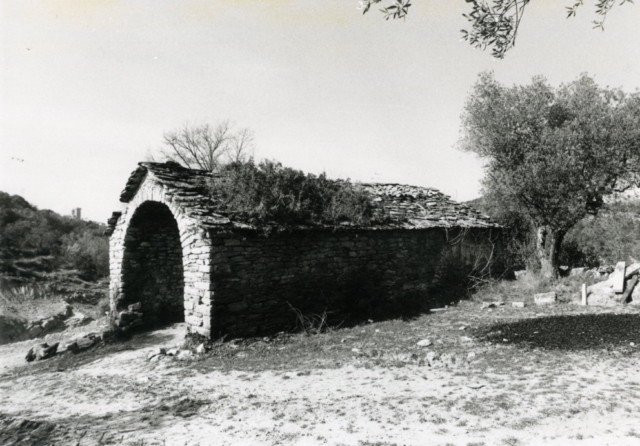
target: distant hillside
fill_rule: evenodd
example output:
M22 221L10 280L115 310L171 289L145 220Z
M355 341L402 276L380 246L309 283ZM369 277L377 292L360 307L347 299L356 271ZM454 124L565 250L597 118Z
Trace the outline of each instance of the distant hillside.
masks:
M80 220L60 215L50 210L39 210L20 196L0 192L0 275L36 279L45 279L49 273L62 269L75 269L81 279L92 281L108 275L108 239L103 234L105 226L94 222Z

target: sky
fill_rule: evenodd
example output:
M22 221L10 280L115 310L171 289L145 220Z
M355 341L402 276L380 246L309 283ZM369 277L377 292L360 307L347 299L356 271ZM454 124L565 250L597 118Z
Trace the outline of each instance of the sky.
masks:
M228 119L255 132L256 158L274 159L296 169L364 182L392 182L434 187L462 202L479 196L483 163L472 154L456 150L463 105L480 73L491 70L504 85L523 84L543 74L553 85L570 82L586 71L602 86L620 87L631 93L640 87L640 5L616 6L607 17L604 32L592 29L595 0L585 2L575 18L567 19L565 9L573 0L533 0L526 10L515 45L502 61L459 40L469 6L463 0L415 0L407 20L386 21L376 10L362 16L357 0L25 0L0 2L0 191L20 195L36 206L69 216L72 208L80 207L84 218L102 222L121 207L118 198L132 170L162 147L162 135L187 123L213 123Z

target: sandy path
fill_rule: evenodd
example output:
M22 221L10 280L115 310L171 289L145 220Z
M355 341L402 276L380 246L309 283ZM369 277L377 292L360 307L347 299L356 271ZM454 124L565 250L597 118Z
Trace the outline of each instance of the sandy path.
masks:
M169 359L154 363L146 360L147 353L156 345L172 345L182 338L181 328L156 331L131 344L137 348L110 354L71 370L14 375L24 364L23 356L29 342L0 347L0 412L12 417L47 421L59 426L57 444L278 445L488 445L640 445L640 365L637 359L613 360L592 364L577 354L574 362L556 374L544 367L524 373L520 381L498 370L484 369L470 380L467 368L433 368L411 365L400 368L365 368L356 363L336 369L251 372L208 370L204 373L185 367L185 363Z

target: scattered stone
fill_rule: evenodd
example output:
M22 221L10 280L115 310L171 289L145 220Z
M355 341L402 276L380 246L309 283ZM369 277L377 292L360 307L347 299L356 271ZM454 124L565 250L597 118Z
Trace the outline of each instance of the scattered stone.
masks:
M638 275L640 272L640 263L633 263L633 264L627 267L626 270L625 275L625 279L629 279L630 278L634 275Z
M512 302L512 307L517 308L523 308L525 307L525 303L523 302Z
M417 346L423 347L427 347L433 344L432 343L429 339L424 339L417 342Z
M473 342L473 339L469 337L465 336L461 336L463 337L460 337L460 341L463 342L467 343L472 342Z
M467 329L467 328L466 326L462 326L458 329L461 331L463 331Z
M57 318L55 317L51 317L46 319L42 322L42 329L46 332L48 332L56 328L60 325L61 321Z
M496 308L497 306L504 305L504 303L502 302L483 302L481 308L483 309L492 308Z
M359 354L361 353L361 350L358 348L352 348L352 350L350 350L354 353Z
M34 360L43 360L51 357L56 354L59 343L56 343L50 346L46 343L42 343L31 348L28 352L25 358L28 363Z
M167 354L167 352L165 348L155 348L155 349L151 351L148 355L148 360L150 360L158 356L163 356Z
M439 312L444 311L447 309L445 308L432 308L431 307L430 312Z
M603 275L607 274L611 274L614 270L615 269L613 266L609 265L603 265L599 267L598 266L597 271L598 273Z
M466 386L472 389L477 390L484 387L484 385L483 384L475 383L471 383Z
M467 356L468 359L472 359L476 357L476 353L474 352L469 352Z
M142 306L140 302L138 302L128 306L128 310L131 312L136 312L140 310Z
M574 268L570 270L569 276L572 277L580 276L584 275L587 270L587 268L583 267L577 267L579 268Z
M28 331L31 338L36 338L40 336L44 331L44 330L41 325L34 325L30 327L28 327Z
M189 350L181 350L177 353L176 358L177 359L182 361L190 359L193 357L193 352Z
M514 275L516 280L520 279L526 276L527 275L527 271L525 270L521 270L519 271L514 271Z
M71 341L73 342L69 342L63 345L63 348L60 350L58 350L58 354L59 353L66 351L69 351L73 353L76 353L78 350L78 346L76 341Z
M621 293L624 291L625 277L625 272L626 266L625 262L618 262L616 265L614 270L610 278L612 282L613 290L616 293Z
M534 297L534 301L536 305L545 305L554 304L557 300L557 293L554 291L550 291L552 292L535 294Z
M206 353L206 349L204 343L202 343L196 347L196 353L201 354L202 354Z
M167 356L176 356L179 352L180 350L176 348L174 348L167 350L166 353Z

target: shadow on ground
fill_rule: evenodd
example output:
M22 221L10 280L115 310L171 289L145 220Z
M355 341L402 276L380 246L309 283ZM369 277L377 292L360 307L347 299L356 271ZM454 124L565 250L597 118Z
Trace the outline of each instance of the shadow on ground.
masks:
M145 406L137 410L110 413L100 416L81 415L68 418L57 418L54 422L38 419L29 413L10 415L0 413L0 444L8 446L26 445L33 446L66 445L118 445L129 444L142 445L165 444L160 442L139 440L131 443L131 438L141 434L148 434L161 426L174 423L176 419L185 419L196 416L210 408L219 409L217 402L204 399L181 398L183 399L168 398L161 402Z
M624 347L632 347L631 342L640 349L640 315L624 314L587 314L585 315L565 315L542 317L492 325L478 329L476 335L481 339L502 344L510 344L550 350L579 351L599 349L610 349Z

